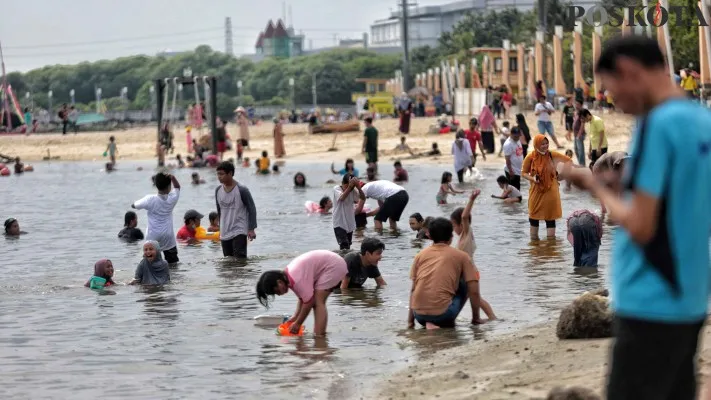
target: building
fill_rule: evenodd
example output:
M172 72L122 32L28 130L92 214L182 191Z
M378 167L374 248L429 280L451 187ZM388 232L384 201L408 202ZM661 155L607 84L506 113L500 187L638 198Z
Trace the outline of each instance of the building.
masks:
M287 58L297 56L303 53L304 36L295 34L293 27L286 28L280 18L275 25L271 19L264 31L259 34L255 45L256 55L264 57L276 57Z
M485 77L481 77L483 86L492 86L497 87L503 84L503 48L497 47L476 47L470 49L470 53L474 56L480 55L484 56L488 56L490 69L487 73L490 82L483 82ZM507 85L513 94L519 93L519 89L526 86L526 82L518 83L518 72L520 67L526 70L525 66L518 66L518 53L516 49L509 49L509 72Z
M443 33L448 32L470 12L476 12L497 11L508 8L515 8L521 11L529 11L534 8L538 0L463 0L436 6L410 6L408 15L409 47L413 48L425 46L437 47L439 38ZM371 48L384 47L402 46L401 37L402 33L401 20L401 10L391 12L388 18L375 21L371 26L371 39L370 44ZM593 0L572 0L573 5L590 6L599 4Z

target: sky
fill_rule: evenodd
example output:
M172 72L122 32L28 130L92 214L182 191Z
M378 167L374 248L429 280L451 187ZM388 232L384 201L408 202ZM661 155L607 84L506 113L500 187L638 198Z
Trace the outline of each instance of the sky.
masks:
M237 0L110 0L0 0L3 16L0 25L0 35L7 71L25 71L47 65L76 63L139 54L152 55L165 50L176 51L190 50L204 43L223 52L225 47L224 30L225 17L232 17L234 54L252 54L259 32L265 28L269 19L277 20L283 16L283 4L291 5L293 26L297 32L304 30L307 48L312 39L314 48L333 46L335 34L339 38L361 38L374 20L388 18L391 10L396 10L397 0L362 0L352 1L330 0L259 0L255 1ZM420 5L443 4L446 0L419 0Z

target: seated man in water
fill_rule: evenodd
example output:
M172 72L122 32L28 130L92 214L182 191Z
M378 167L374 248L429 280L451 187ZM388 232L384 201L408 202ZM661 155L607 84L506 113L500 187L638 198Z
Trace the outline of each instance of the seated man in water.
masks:
M124 227L118 234L118 238L128 241L136 241L144 239L144 235L141 230L137 226L137 215L134 211L129 211L125 213L124 220Z
M453 224L446 218L436 218L429 224L428 233L434 244L418 253L413 262L410 273L412 284L410 296L410 306L408 318L408 328L415 328L415 321L429 329L436 329L442 327L454 327L456 319L469 299L472 311L472 317L471 324L480 324L484 322L480 318L480 306L481 298L479 288L479 273L468 254L451 246L453 235Z
M18 157L15 159L14 170L15 174L20 174L24 172L24 164L20 162L20 157Z
M360 253L356 252L350 252L344 256L347 265L348 271L345 278L340 282L340 288L345 289L362 288L365 281L369 278L373 278L378 287L386 286L386 282L382 277L377 266L382 257L385 246L378 238L364 238L361 244Z

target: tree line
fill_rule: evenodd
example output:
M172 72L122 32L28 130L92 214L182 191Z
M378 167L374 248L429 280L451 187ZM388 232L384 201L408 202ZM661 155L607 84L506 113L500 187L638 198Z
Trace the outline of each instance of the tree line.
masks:
M75 90L75 100L80 109L94 110L95 88L101 88L104 100L108 108L150 109L152 100L150 90L155 79L182 76L184 68L190 68L196 76L213 75L218 77L217 107L219 115L229 115L239 105L290 105L292 101L292 88L289 81L294 78L293 99L296 104L310 104L312 100L312 85L315 81L319 104L351 104L351 93L364 90L363 85L355 82L355 78L391 78L396 70L402 69L402 56L398 54L377 54L366 49L337 49L317 54L284 59L272 58L256 63L246 59L233 57L204 46L198 46L195 50L171 56L151 56L141 55L70 65L47 66L23 73L13 72L6 76L23 105L25 92L32 92L35 106L48 108L47 92L52 89L55 107L70 100L70 90ZM505 38L513 44L523 43L532 46L538 20L535 11L522 12L515 9L506 10L469 13L447 33L441 35L437 48L421 47L411 51L410 73L414 75L439 65L443 59L455 59L470 66L472 47L500 47ZM698 28L677 26L671 14L669 23L676 68L687 67L691 62L698 70ZM559 0L546 0L548 37L552 36L555 25L563 25L568 33L572 30L568 16L570 3ZM592 27L584 25L583 44L584 54L583 65L584 77L591 77L593 72L591 42ZM563 41L563 63L564 79L568 88L572 89L573 63L568 55L573 35L566 35ZM194 102L193 88L187 87L183 94L183 103ZM605 27L603 40L619 33L619 29ZM128 88L127 104L118 100L123 86ZM602 5L613 7L621 0L603 0ZM686 6L685 0L670 0L670 4ZM242 81L242 98L239 98L238 81ZM204 93L200 87L200 98L204 101Z

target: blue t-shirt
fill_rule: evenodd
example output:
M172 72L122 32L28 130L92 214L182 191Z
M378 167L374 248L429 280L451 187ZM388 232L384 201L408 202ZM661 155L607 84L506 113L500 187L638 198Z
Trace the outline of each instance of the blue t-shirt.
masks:
M641 122L638 126L630 148L632 156L625 166L625 178L635 190L659 199L660 213L656 237L661 238L645 248L634 242L623 228L616 229L614 241L612 269L612 291L613 309L620 316L665 323L688 323L705 319L710 285L709 236L711 219L711 111L689 100L673 99L653 109L647 116L644 139L640 141ZM633 196L629 190L625 195L629 202Z
M356 168L354 168L352 173L355 177L359 177L359 170ZM348 171L344 168L342 168L339 172L340 175L344 175L348 173Z

